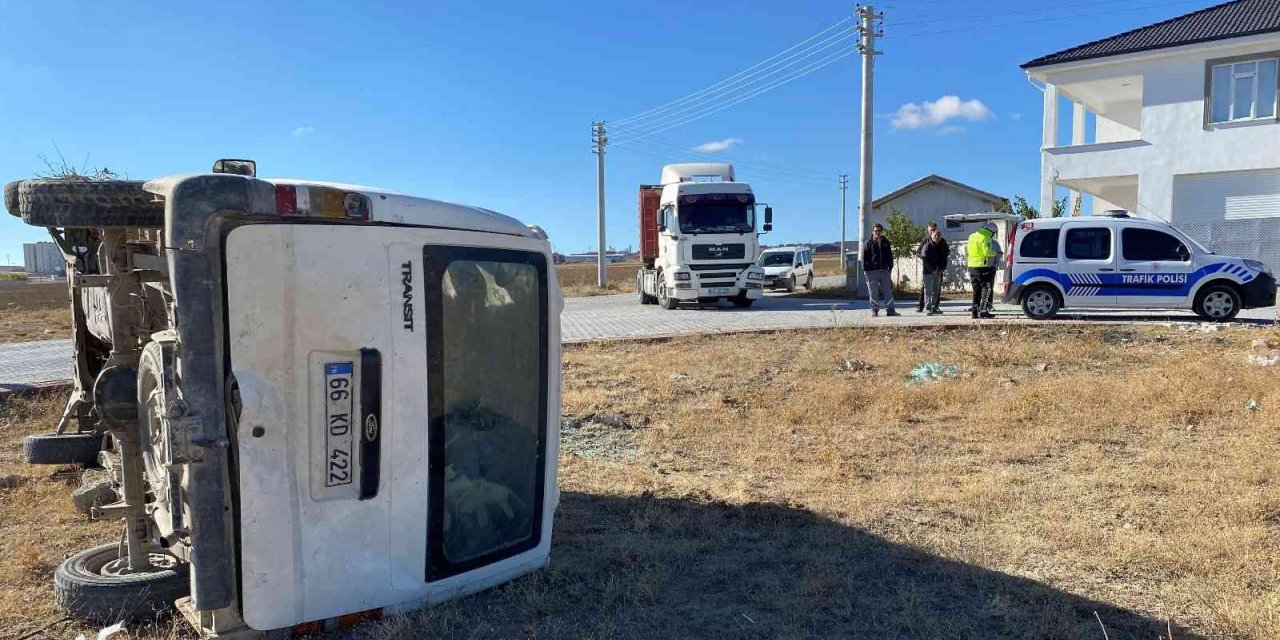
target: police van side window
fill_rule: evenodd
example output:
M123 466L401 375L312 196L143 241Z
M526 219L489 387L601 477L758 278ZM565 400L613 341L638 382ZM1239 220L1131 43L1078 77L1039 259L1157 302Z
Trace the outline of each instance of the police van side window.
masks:
M1111 258L1111 231L1107 228L1075 228L1067 230L1065 254L1067 259L1076 260L1105 260Z
M1053 259L1057 258L1060 229L1041 229L1033 231L1023 239L1019 253L1022 258L1042 258Z
M1123 259L1130 261L1159 261L1186 262L1190 257L1188 250L1182 241L1171 235L1160 231L1149 229L1129 228L1123 230L1121 235Z

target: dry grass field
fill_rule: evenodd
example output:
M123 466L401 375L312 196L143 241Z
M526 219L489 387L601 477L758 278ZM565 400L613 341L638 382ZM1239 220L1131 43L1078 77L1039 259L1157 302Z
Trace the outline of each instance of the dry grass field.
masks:
M1256 339L1280 341L1274 330L1237 327L1214 333L1053 325L946 331L848 329L579 345L566 348L561 496L550 568L489 592L356 630L355 637L382 640L429 638L947 638L1276 639L1280 629L1280 371L1248 364ZM64 554L119 534L114 524L90 524L70 512L68 474L17 463L20 435L47 426L58 408L56 399L28 399L0 407L0 553L12 560L0 570L0 630L7 639L55 620L49 574ZM921 360L957 365L960 377L910 387L906 373ZM168 637L184 633L173 623L134 637Z
M66 283L40 283L36 284L16 284L0 286L0 343L66 338L70 336L71 321Z

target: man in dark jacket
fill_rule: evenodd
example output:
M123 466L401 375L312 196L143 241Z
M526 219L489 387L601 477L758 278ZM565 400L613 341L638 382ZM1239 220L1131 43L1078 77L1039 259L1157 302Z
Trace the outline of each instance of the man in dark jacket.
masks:
M930 230L930 238L923 246L921 252L923 264L923 285L922 298L929 315L938 315L942 313L940 309L940 295L943 278L949 263L950 247L935 224Z
M893 288L891 273L893 266L893 254L890 242L884 234L882 225L877 223L873 227L871 237L863 245L861 258L863 270L867 283L869 300L873 316L878 316L881 308L885 308L887 317L899 315L894 309Z
M932 232L938 228L936 222L930 221L927 226L926 230L917 249L917 256L923 260L926 247L932 237ZM925 311L925 297L922 282L922 289L917 302L916 312L921 313Z

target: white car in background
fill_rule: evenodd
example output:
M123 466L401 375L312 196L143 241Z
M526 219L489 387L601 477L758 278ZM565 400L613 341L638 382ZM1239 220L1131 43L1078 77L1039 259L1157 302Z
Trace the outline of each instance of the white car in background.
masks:
M812 249L805 247L779 247L764 250L756 263L764 269L764 286L774 288L782 287L790 293L799 285L813 289L813 260Z

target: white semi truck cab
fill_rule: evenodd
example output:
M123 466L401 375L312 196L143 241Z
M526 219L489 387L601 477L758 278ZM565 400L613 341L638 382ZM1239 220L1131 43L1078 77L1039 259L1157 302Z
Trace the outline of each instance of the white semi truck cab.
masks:
M755 262L759 252L758 233L771 231L772 209L757 203L750 184L736 181L733 165L718 163L667 164L662 170L661 185L640 185L639 201L642 266L637 275L637 290L642 304L656 304L672 310L681 302L713 303L726 298L739 308L746 308L763 295L764 271ZM760 231L756 229L759 209L764 211Z

